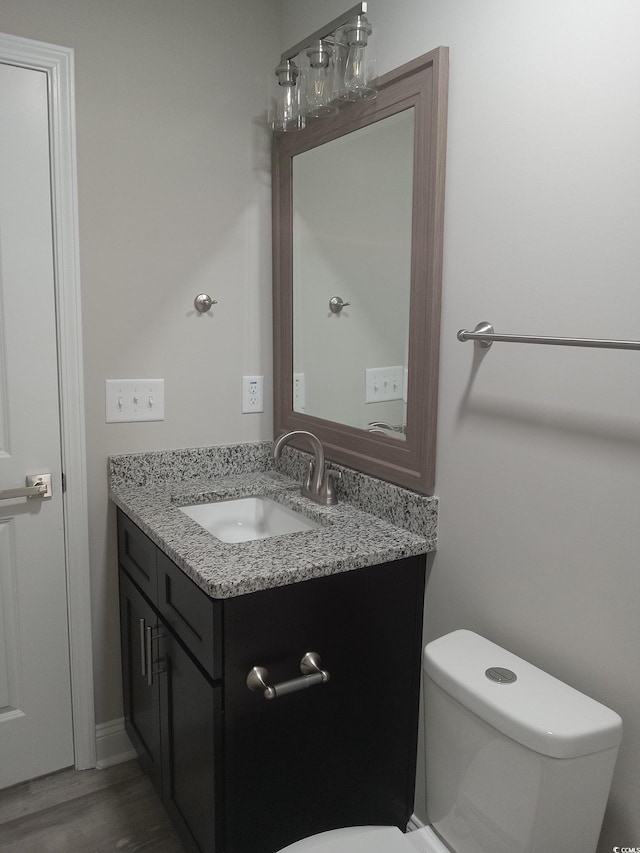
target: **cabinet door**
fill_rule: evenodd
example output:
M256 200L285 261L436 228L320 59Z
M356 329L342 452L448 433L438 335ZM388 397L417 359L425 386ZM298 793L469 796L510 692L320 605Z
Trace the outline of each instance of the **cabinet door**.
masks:
M157 550L155 545L122 511L118 509L117 517L118 521L118 557L121 567L125 569L146 597L155 605L157 597L157 573L156 556Z
M225 660L226 853L271 853L308 834L343 826L361 824L395 824L404 829L413 810L418 716L424 576L424 558L412 558L230 599L224 604ZM270 684L299 677L301 656L310 651L318 652L331 680L272 700L248 689L244 680L253 666L267 667Z
M223 848L218 840L221 835L222 809L217 808L221 799L221 775L219 771L221 760L221 685L212 683L168 628L164 625L160 642L161 656L161 708L163 759L163 802L187 850L199 853L212 853Z
M157 633L157 614L122 569L119 574L120 586L121 638L125 728L138 754L141 765L150 777L157 790L161 795L161 759L159 693L157 680L153 680L149 672L149 664L154 665L154 661L149 659L149 632Z

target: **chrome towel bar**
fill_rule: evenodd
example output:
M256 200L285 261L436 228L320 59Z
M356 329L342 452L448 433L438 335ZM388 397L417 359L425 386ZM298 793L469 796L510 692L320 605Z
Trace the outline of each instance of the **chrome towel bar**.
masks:
M303 675L299 677L273 685L268 684L269 675L267 669L261 666L256 666L251 669L246 678L246 686L253 691L262 691L265 699L274 699L286 694L294 692L328 681L330 677L329 673L321 668L321 660L320 655L314 652L306 652L300 663L300 669Z
M486 322L480 322L472 332L462 328L457 334L457 339L462 342L473 339L481 348L489 348L493 342L508 342L597 348L631 350L640 350L640 341L632 341L582 338L497 334L491 324Z

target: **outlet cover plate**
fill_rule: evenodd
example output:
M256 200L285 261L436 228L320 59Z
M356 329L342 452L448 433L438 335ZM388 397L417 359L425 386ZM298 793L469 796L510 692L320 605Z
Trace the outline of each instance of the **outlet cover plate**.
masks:
M242 376L242 413L256 413L264 411L263 394L264 376Z

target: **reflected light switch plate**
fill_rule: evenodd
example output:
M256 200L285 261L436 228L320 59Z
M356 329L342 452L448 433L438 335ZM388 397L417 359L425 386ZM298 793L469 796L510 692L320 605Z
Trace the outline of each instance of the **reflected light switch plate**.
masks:
M403 399L404 379L404 370L403 365L395 366L365 369L365 403L373 403L377 402Z

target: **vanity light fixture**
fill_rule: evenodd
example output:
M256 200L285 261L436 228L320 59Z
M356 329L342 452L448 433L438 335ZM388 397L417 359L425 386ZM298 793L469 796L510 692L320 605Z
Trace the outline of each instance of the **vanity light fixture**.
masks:
M272 128L283 131L291 131L304 129L305 119L300 109L300 90L297 82L299 75L298 65L291 59L285 59L280 62L275 71L278 82L279 93L276 102L275 113Z
M368 2L361 2L283 53L275 72L277 84L274 88L269 120L272 129L279 131L303 130L307 118L318 118L337 114L340 102L373 99L377 93L372 83L372 63L369 39L373 30L366 16Z
M337 93L340 99L349 101L370 100L376 97L376 90L370 85L369 64L367 52L368 39L372 32L372 28L364 14L359 14L344 30L344 39L348 47L344 70L340 86Z
M309 62L309 66L304 76L305 86L304 92L305 104L305 114L311 117L323 117L337 114L339 110L332 102L334 91L334 50L327 40L319 39L305 52Z

